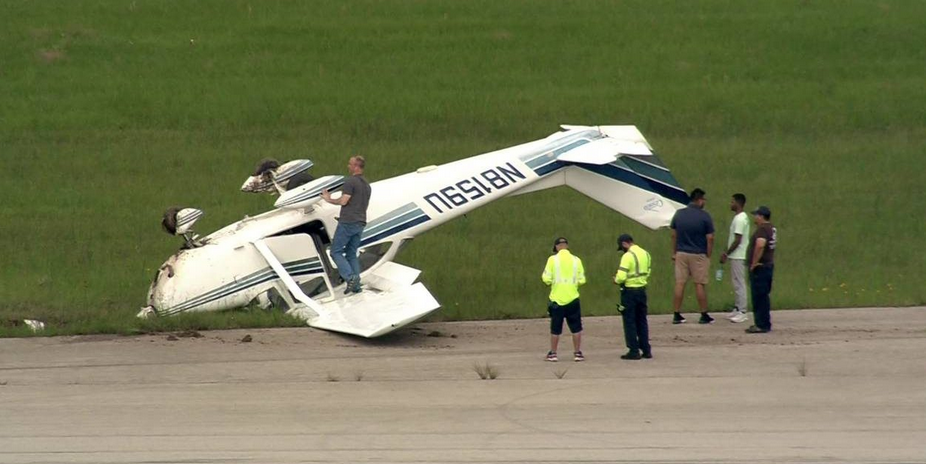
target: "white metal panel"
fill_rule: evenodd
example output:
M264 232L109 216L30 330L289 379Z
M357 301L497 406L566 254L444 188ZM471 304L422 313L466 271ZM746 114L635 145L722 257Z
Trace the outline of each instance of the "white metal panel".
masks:
M397 329L417 320L439 308L439 304L421 282L414 285L381 292L367 291L344 298L340 298L324 305L324 314L318 317L308 319L308 325L312 327L346 333L370 338L379 336ZM294 316L301 316L299 311L291 311Z
M566 181L569 186L616 211L652 229L668 226L677 208L684 206L653 193L628 184L611 179L577 167L570 167L566 173Z
M400 287L411 286L420 274L420 270L389 261L381 264L371 273L364 278L364 284L383 290L392 290Z

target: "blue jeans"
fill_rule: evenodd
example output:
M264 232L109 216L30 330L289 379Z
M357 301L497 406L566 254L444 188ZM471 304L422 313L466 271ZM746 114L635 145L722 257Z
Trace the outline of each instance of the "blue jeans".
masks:
M338 223L331 247L331 254L340 275L346 282L355 276L359 277L361 270L357 254L365 224L360 222L356 223Z

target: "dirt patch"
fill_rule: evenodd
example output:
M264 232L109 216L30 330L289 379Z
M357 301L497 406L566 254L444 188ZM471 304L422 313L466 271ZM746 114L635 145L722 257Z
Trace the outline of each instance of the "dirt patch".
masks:
M38 57L42 62L47 64L51 64L62 61L66 58L66 54L63 50L53 49L45 49L43 50L39 50Z

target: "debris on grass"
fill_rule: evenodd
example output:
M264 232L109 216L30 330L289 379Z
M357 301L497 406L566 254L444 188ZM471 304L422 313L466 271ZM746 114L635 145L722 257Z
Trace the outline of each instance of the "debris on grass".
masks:
M554 376L558 379L563 379L568 371L568 367L567 369L557 370L553 371Z
M354 374L354 378L356 382L362 381L364 377L364 373L361 371L356 371Z
M798 366L797 368L798 374L802 377L806 377L808 372L807 368L806 359L805 357Z
M179 340L179 338L172 334L168 334L166 338L166 340L171 341L175 341Z
M43 331L46 327L46 324L42 321L30 319L24 319L23 322L25 325L31 328L33 332Z
M250 334L246 334L240 341L243 343L248 343L252 342L253 339L251 335Z
M336 376L330 372L327 375L326 380L329 382L338 382L340 381L340 377Z
M442 332L436 330L429 332L427 335L427 337L443 337L444 335Z

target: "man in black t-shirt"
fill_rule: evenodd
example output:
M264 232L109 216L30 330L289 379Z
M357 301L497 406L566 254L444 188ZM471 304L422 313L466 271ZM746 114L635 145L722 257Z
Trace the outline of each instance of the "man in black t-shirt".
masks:
M366 214L371 194L371 187L363 176L365 160L362 156L357 155L350 158L348 169L351 175L347 179L342 188L341 195L337 200L333 200L327 189L322 192L323 199L328 203L341 206L338 224L331 246L331 254L340 275L347 284L344 294L361 292L360 274L361 270L357 254L366 220Z
M747 252L747 259L749 263L753 310L756 324L746 329L746 333L765 333L771 331L770 308L770 293L772 289L774 266L774 253L777 246L777 230L770 221L771 212L767 206L761 206L752 212L754 221L757 227L750 240Z

